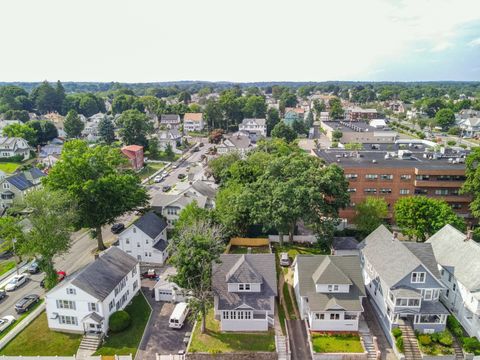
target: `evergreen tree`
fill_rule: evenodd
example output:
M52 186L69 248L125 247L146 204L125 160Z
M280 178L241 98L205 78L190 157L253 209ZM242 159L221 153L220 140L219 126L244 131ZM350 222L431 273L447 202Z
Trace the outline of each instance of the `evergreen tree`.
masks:
M109 117L105 116L100 120L98 127L99 135L102 141L109 145L113 142L115 141L114 125L113 124Z
M78 114L75 110L70 110L67 115L64 122L64 128L68 138L75 138L80 136L82 131L84 128L84 124L81 120Z

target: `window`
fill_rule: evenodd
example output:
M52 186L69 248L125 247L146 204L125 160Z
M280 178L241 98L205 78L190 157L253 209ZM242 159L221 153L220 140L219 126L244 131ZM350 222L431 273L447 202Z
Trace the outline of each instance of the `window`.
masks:
M72 316L68 316L60 315L59 318L59 322L60 324L73 325L78 325L77 317Z
M396 300L396 306L408 306L408 299L407 299L400 298Z
M441 272L442 277L444 274L444 270L442 267Z
M76 289L72 288L67 288L66 290L67 294L72 295L76 295Z
M411 192L410 191L409 189L400 189L400 195L407 195Z
M393 179L393 175L391 174L384 174L380 175L380 178L383 180L391 180Z
M432 300L433 296L433 290L431 289L424 289L423 292L423 296L424 300Z
M146 244L149 244L149 242L147 238L145 241Z
M226 320L230 319L229 318L229 312L227 311L223 311L222 314L223 315L222 318Z
M348 187L347 192L351 193L355 193L357 191L356 188L349 188Z
M380 188L380 193L384 194L388 194L392 193L392 189L390 188L382 188L381 190Z
M137 248L139 248L140 247L140 243L138 241L137 243Z
M455 293L456 290L456 284L453 284L452 289Z
M402 174L400 177L401 180L409 180L411 179L411 175L407 174Z
M59 309L69 309L76 310L75 302L74 301L66 300L57 300L56 302L58 310Z
M132 273L132 277L136 275L137 271L137 267L135 266L132 270L131 275Z
M441 321L441 315L420 315L419 323L440 323Z
M346 179L350 179L353 180L358 178L358 174L345 174Z
M445 297L448 298L449 298L449 289L447 289L445 293Z
M339 290L339 286L338 285L334 285L334 287L333 291L338 291Z
M377 192L376 188L365 188L364 191L366 193L375 193Z
M339 320L339 314L337 313L331 313L330 316L330 320Z
M109 307L109 311L112 311L115 305L115 301L113 299L111 302L110 300Z
M435 195L448 195L448 189L436 189L435 191Z
M137 228L133 227L133 233L136 233L136 229Z
M3 185L4 190L5 189L9 189L10 186L9 183L5 182Z
M448 277L448 281L451 282L452 280L452 274L449 273Z
M411 283L425 283L426 272L412 272L411 279Z
M115 296L117 296L122 289L126 286L128 276L127 276L121 280L120 283L116 286L115 291Z
M426 195L428 194L428 190L426 189L415 189L414 193L418 195Z
M138 281L136 280L133 284L133 291L135 291L138 286Z
M97 311L97 304L95 303L88 303L88 307L89 311Z
M416 178L416 180L428 181L429 179L429 175L417 175Z
M250 291L250 284L244 283L246 284L241 283L239 284L238 285L238 291Z
M355 314L344 314L344 319L347 320L355 320L357 319L357 315Z
M367 180L376 180L378 177L378 175L376 174L366 174L365 177Z

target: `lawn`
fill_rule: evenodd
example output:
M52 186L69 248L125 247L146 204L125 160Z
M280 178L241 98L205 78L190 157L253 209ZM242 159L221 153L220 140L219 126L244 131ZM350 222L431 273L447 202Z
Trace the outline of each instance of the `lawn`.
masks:
M21 356L70 356L76 354L78 348L81 341L82 336L77 334L66 334L49 330L48 326L46 313L43 312L17 336L0 351L0 355Z
M30 310L19 315L15 322L12 324L2 332L0 334L0 339L2 339L4 337L15 327L28 315L44 301L43 299L42 299L30 309ZM7 330L8 328L8 332Z
M2 171L8 174L12 173L22 164L17 163L7 162L0 162L0 171Z
M312 341L314 352L319 353L362 353L365 351L361 343L358 335L336 335L316 334L312 334Z
M283 252L288 252L289 256L293 259L299 254L302 254L321 255L326 253L319 248L320 247L305 245L307 244L290 244L284 243L283 247L277 244L275 246L276 252L279 254Z
M109 333L104 344L94 355L127 355L131 354L134 358L142 337L151 312L151 309L147 301L141 292L140 292L125 309L130 314L132 321L131 327L119 333Z
M282 289L286 307L287 309L288 315L291 320L295 320L296 318L295 311L294 307L295 307L294 303L294 299L291 298L288 288L288 284L289 283L285 282Z
M191 343L189 348L189 352L221 353L240 352L260 352L264 351L269 352L275 351L274 331L265 332L247 333L231 333L233 332L224 333L220 331L220 322L214 319L213 309L210 309L207 315L206 324L207 330L205 334L201 334L200 329L200 320L198 321L193 333Z
M230 248L229 253L232 254L247 254L248 247L246 246L240 246L232 245ZM269 246L253 246L255 247L251 247L251 251L253 254L264 253L270 253L270 250Z
M2 275L4 274L15 267L15 260L8 260L0 262L0 275Z
M156 172L164 167L165 165L164 163L160 163L154 162L156 163L151 162L147 163L145 167L138 173L142 180L152 175Z

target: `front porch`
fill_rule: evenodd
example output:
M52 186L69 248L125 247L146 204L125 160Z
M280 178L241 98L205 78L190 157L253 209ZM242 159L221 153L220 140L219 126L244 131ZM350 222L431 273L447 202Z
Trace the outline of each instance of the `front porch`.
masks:
M268 314L268 311L240 310L234 310L230 311L220 311L221 315L217 317L220 322L220 327L221 331L268 331L269 327L274 325L274 318Z

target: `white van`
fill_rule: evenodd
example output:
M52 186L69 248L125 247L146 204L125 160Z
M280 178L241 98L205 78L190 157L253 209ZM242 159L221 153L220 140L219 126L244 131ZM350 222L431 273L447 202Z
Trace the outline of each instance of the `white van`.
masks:
M184 322L187 316L189 311L188 304L184 302L179 302L175 307L170 317L169 322L169 327L171 328L175 328L179 329L183 327Z

